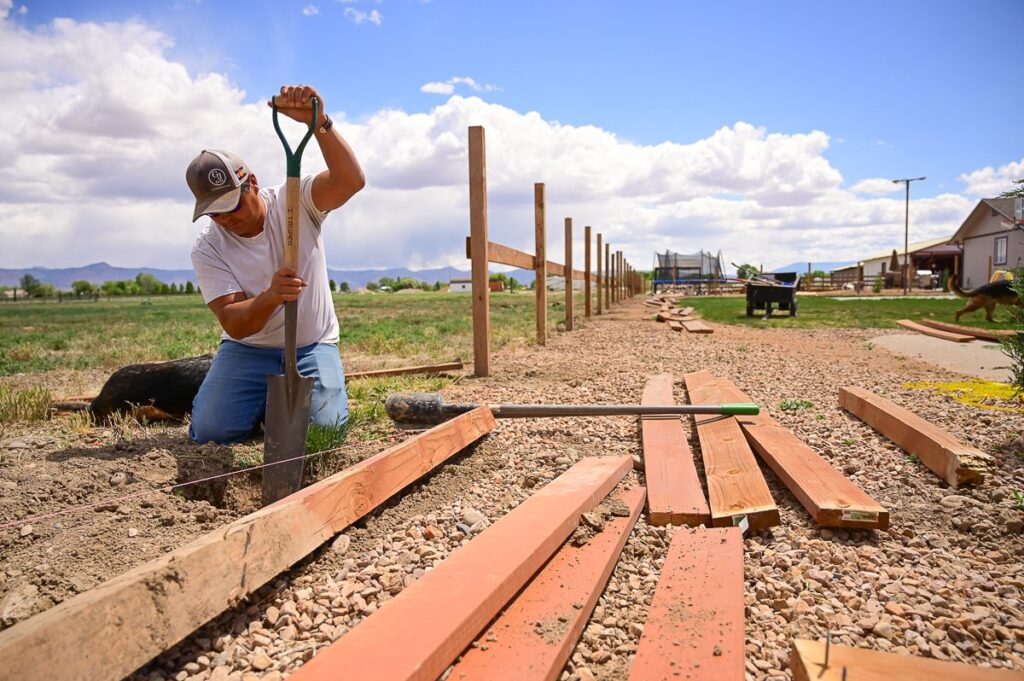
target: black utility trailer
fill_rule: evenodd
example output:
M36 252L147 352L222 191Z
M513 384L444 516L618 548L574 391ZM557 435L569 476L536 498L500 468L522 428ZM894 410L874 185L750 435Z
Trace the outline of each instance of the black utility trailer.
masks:
M777 305L780 311L788 310L791 316L796 316L798 307L796 294L800 281L800 274L792 272L757 275L746 283L746 316L753 317L755 310L763 310L766 317L771 317L773 304Z

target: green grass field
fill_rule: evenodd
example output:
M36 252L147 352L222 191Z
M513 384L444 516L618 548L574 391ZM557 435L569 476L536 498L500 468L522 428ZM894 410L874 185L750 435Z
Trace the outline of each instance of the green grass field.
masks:
M25 302L0 304L0 376L63 369L115 369L131 363L166 360L202 354L216 349L220 330L215 318L198 296L169 296L165 297L109 299L96 302ZM467 294L425 293L335 296L341 331L341 356L365 368L389 365L461 360L468 362L472 359L471 297ZM743 297L693 297L685 301L711 322L778 328L870 327L892 329L899 318L953 321L955 311L964 305L962 300L915 297L893 300L836 300L823 296L800 296L798 317L777 313L769 320L746 317ZM491 296L492 348L534 342L533 292L497 293ZM1013 328L1008 311L1002 307L996 311L997 325L985 322L983 310L964 317L960 323L988 328ZM565 316L560 294L549 295L549 325L552 330ZM582 296L577 296L576 313L582 317Z
M25 302L0 304L0 376L63 369L114 369L133 363L169 360L212 352L219 342L219 324L199 296L167 296L163 297L106 299L96 302ZM471 297L467 294L425 293L334 296L341 329L341 357L359 359L360 368L374 368L389 363L426 363L472 359ZM533 292L491 294L492 349L513 343L530 343L535 333ZM564 316L563 303L549 295L549 326L553 329ZM582 311L582 297L576 307Z
M713 322L736 324L766 328L900 328L894 323L899 319L909 319L915 321L925 318L954 323L956 310L961 309L966 301L959 299L942 299L911 296L905 299L892 299L874 300L852 297L839 300L826 296L798 296L798 316L790 317L788 311L780 312L776 309L769 320L762 320L763 312L755 311L755 317L746 317L745 297L694 297L686 299L685 304L694 307L703 318ZM1014 329L1009 310L1000 306L994 314L995 324L987 323L983 309L964 315L958 324L989 329Z

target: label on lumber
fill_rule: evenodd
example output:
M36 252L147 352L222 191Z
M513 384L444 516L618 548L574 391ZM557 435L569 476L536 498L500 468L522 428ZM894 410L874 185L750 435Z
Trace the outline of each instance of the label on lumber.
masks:
M847 521L857 521L876 522L878 519L878 512L851 510L844 510L842 513L842 520Z

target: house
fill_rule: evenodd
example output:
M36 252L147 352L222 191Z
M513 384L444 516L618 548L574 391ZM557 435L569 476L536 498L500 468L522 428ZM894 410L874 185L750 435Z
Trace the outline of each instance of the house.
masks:
M1016 268L1024 265L1024 199L1004 198L981 199L950 240L963 246L963 252L960 281L962 287L966 289L974 288L988 282L995 270Z
M461 293L463 292L472 293L472 279L452 279L449 283L449 287L448 291L451 293Z
M950 239L944 237L925 241L911 242L906 248L915 271L927 269L937 272L947 269L951 271L953 267L953 258L960 253L958 246L949 246ZM862 265L864 280L870 283L877 277L885 277L893 272L892 263L894 249L897 254L896 278L898 281L900 266L904 261L904 249L902 243L885 251L880 251L869 255L856 263L830 270L834 280L856 280L858 267Z

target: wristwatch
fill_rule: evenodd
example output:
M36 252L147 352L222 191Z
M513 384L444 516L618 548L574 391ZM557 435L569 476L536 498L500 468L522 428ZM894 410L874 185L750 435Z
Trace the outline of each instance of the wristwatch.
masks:
M319 133L325 133L330 130L333 126L333 120L326 114L324 114L325 121L318 130Z

